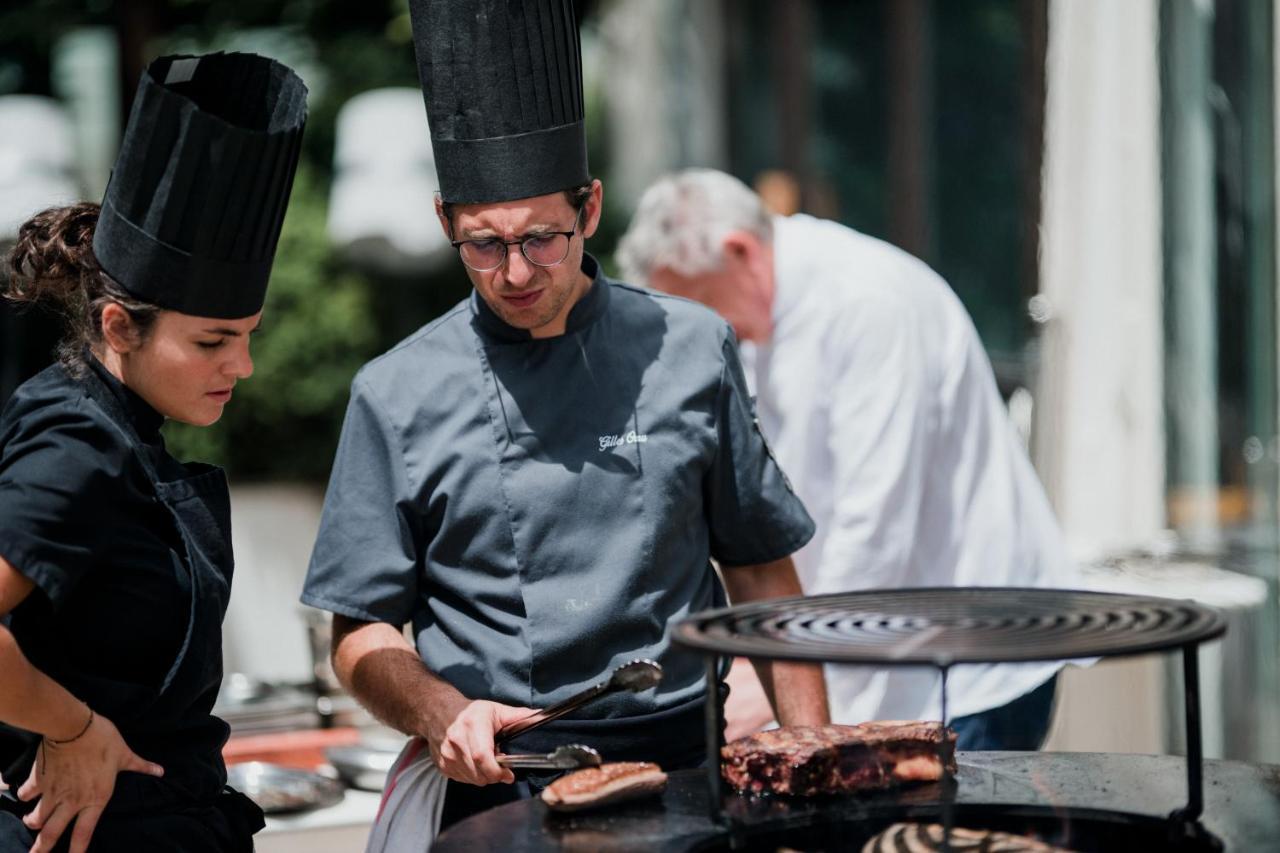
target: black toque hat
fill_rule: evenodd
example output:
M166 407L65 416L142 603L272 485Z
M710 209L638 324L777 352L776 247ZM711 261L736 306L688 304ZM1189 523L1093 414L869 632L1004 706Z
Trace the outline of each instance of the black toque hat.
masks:
M250 54L218 53L202 56L167 56L153 61L142 76L95 232L93 250L103 270L132 295L161 307L196 316L230 319L252 316L261 309L295 171L306 114L306 87L291 69L271 59Z
M590 179L587 163L579 35L572 0L410 0L411 18L420 79L424 93L442 200L455 203L497 202L538 196L586 184Z

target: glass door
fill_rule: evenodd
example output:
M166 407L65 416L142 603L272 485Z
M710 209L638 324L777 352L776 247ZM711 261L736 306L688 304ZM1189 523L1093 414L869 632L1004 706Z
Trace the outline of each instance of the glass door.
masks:
M1277 487L1280 483L1280 441L1277 437L1277 397L1274 26L1272 5L1244 0L1164 0L1161 5L1161 53L1165 291L1165 380L1168 520L1186 551L1203 556L1210 565L1263 579L1268 595L1248 605L1219 601L1219 591L1204 588L1204 601L1224 607L1232 627L1223 643L1231 665L1223 667L1225 757L1273 761L1280 757L1280 639Z

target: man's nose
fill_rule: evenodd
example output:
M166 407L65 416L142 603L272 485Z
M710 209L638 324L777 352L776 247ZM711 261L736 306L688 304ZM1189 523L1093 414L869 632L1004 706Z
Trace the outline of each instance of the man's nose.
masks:
M535 273L534 266L524 255L520 245L509 246L503 271L506 282L516 287L522 287L530 281Z

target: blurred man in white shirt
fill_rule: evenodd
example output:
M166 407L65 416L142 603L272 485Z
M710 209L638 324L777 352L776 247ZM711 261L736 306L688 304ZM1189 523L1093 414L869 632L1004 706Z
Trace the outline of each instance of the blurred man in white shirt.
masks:
M1046 497L998 394L992 369L972 322L954 292L927 265L893 246L832 222L801 215L771 218L757 195L736 179L717 171L697 168L664 178L645 192L617 255L630 280L702 302L726 317L743 343L744 365L755 390L761 426L782 466L817 524L817 534L794 558L806 594L864 589L939 586L1073 587L1079 585ZM961 749L1038 749L1047 734L1059 663L957 666L948 677L948 709ZM924 668L827 667L832 722L854 723L870 719L936 719L941 715L939 675ZM768 724L772 717L749 668L735 664L727 712L731 738Z

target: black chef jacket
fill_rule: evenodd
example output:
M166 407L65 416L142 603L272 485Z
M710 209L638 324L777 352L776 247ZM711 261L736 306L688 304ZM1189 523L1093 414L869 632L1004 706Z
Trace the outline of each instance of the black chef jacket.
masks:
M178 706L157 701L157 693L184 642L192 609L192 579L178 556L186 552L174 519L161 503L141 458L145 457L161 482L189 478L189 470L166 452L160 430L164 418L90 356L84 376L74 377L60 364L49 368L20 387L0 415L0 553L37 587L10 615L8 626L31 663L114 723L132 750L166 768L162 779L131 773L121 773L98 835L109 819L194 808L217 801L227 780L221 750L230 729L210 713L216 690ZM38 737L0 725L0 771L14 789L26 779ZM208 662L220 672L220 659Z

